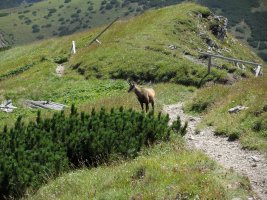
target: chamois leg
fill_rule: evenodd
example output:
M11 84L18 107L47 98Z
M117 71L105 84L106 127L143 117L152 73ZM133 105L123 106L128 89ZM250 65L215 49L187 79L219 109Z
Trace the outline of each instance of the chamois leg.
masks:
M151 101L152 109L154 113L154 101Z
M143 109L144 111L143 104L141 101L140 104L143 112Z
M149 103L146 103L146 112L148 112L149 108Z

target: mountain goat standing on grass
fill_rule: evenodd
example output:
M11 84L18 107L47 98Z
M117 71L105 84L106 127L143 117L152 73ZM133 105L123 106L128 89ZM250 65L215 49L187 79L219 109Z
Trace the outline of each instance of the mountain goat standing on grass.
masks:
M129 80L127 81L130 87L128 91L129 92L130 92L134 91L140 104L142 108L143 111L144 109L143 105L145 102L146 108L146 112L148 112L149 107L149 103L151 103L153 111L154 111L154 103L155 91L151 88L146 88L138 87L134 82L130 82Z

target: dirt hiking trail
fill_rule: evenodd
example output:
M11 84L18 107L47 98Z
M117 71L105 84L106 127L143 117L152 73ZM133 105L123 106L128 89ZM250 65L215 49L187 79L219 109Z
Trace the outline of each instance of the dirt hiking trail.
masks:
M210 157L226 168L235 170L238 173L248 177L251 183L253 189L262 200L267 200L267 163L266 159L263 155L258 152L254 151L250 151L242 149L238 141L229 142L227 137L215 136L214 131L211 127L209 127L196 134L196 128L197 124L201 121L201 117L195 117L189 116L183 112L183 103L176 103L178 104L164 106L164 112L169 114L171 122L177 119L177 115L179 115L182 122L188 121L188 130L186 135L184 136L189 147L201 150ZM251 199L260 199L255 197L256 198L248 198Z

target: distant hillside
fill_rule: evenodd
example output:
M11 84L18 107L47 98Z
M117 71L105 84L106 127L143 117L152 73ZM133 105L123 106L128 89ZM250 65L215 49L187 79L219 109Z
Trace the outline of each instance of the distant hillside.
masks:
M124 5L121 1L111 1L114 3L108 3L104 1L92 0L85 1L83 0L66 0L50 1L43 1L33 4L23 4L15 8L5 9L0 11L0 29L4 34L6 40L12 45L23 44L32 42L32 41L59 36L67 35L90 28L109 23L115 18L119 16L125 16L132 15L136 12L141 13L143 9L136 11L137 5L136 3L128 3Z
M5 0L0 2L0 8L12 7L13 8L0 10L0 29L4 34L5 39L11 45L23 44L42 39L70 34L111 22L115 18L119 16L122 17L137 15L148 9L153 8L162 7L183 2L183 0L151 0L149 1L137 0L59 0L55 1L47 0L32 4L32 3L40 0L15 0L9 1ZM257 0L253 1L247 0L239 0L229 3L229 0L195 0L199 3L208 7L218 14L225 16L229 19L229 27L231 31L237 38L250 45L263 59L267 60L267 26L264 25L267 24L267 5L266 0Z
M1 0L0 3L0 8L2 9L14 7L21 5L23 3L35 3L43 0Z

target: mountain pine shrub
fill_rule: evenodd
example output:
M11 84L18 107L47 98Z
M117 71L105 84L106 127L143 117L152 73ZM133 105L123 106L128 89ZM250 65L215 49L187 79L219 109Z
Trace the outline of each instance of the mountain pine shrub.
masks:
M11 196L16 197L21 197L28 188L38 188L46 180L47 176L52 177L56 176L73 166L78 167L82 165L91 166L95 166L108 161L115 156L130 158L136 157L143 146L148 146L158 141L164 141L168 140L172 129L168 126L169 116L165 116L160 113L156 117L152 112L148 114L137 112L131 109L126 110L122 107L118 109L113 108L108 112L104 107L98 112L94 109L89 113L81 112L80 114L73 105L68 115L63 112L57 112L50 118L42 118L40 110L37 114L36 120L29 123L27 125L23 123L21 115L17 120L12 128L5 127L0 133L0 199Z

